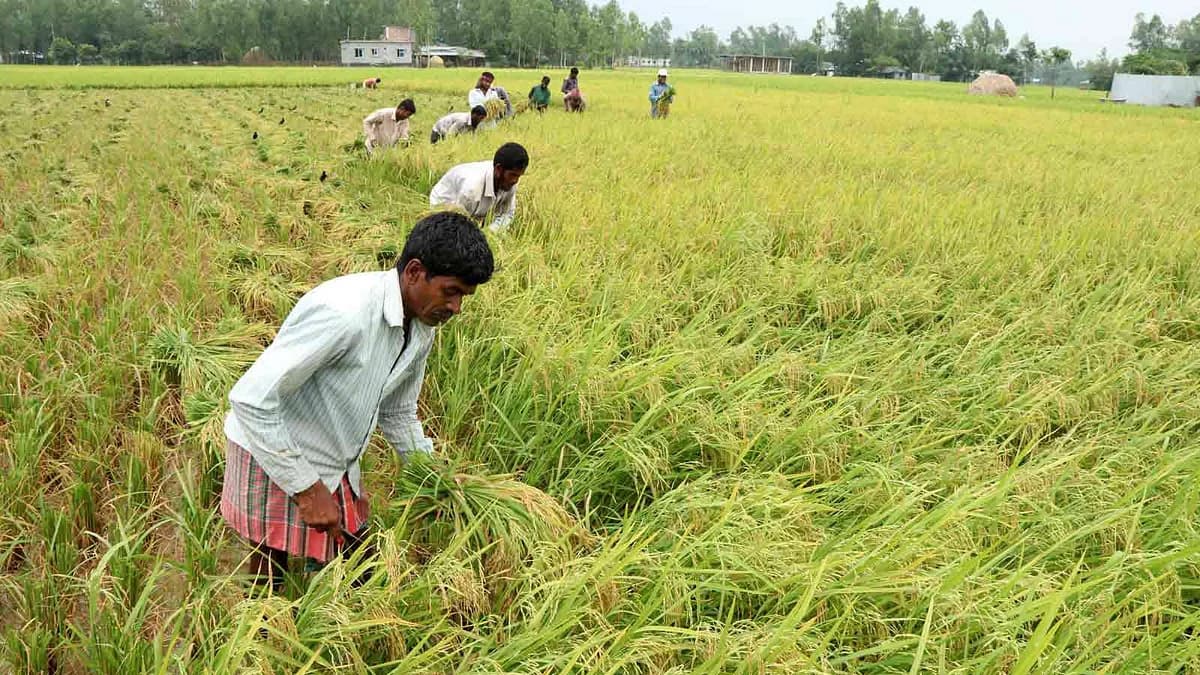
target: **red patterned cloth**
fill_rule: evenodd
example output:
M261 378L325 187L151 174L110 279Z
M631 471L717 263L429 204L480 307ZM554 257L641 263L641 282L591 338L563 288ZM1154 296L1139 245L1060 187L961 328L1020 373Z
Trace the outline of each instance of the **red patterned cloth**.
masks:
M230 527L253 544L260 545L324 563L336 556L342 542L306 525L300 518L298 507L279 486L273 483L249 452L234 442L228 441L220 512ZM340 526L343 531L361 536L369 516L369 507L366 495L355 495L347 477L343 475L340 485L333 494L341 512Z

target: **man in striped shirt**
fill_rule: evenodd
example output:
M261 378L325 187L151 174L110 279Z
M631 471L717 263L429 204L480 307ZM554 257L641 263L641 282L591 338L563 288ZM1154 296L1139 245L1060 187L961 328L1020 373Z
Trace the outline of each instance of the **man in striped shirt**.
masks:
M347 275L324 282L298 300L271 344L233 387L225 427L228 443L221 509L225 521L254 547L248 563L252 577L279 589L288 556L303 556L321 564L356 547L363 540L369 509L361 478L360 459L376 426L400 455L412 451L431 452L433 447L417 416L417 402L436 327L460 312L463 299L492 277L494 258L483 234L469 218L453 212L439 212L415 224L394 270Z

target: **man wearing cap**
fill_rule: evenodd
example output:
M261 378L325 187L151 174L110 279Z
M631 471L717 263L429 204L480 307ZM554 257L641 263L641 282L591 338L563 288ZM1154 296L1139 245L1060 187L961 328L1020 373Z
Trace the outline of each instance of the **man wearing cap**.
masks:
M457 206L481 224L491 212L494 218L488 228L494 232L501 232L507 229L515 213L516 193L517 185L529 164L529 155L523 146L511 142L503 145L496 151L493 160L461 164L450 169L438 182L431 191L429 201L431 206Z
M483 106L475 106L469 113L463 112L452 112L440 118L434 125L431 132L430 144L435 144L449 137L463 133L474 132L487 117L487 113Z
M394 108L383 108L376 111L364 118L363 123L366 150L370 154L377 148L385 148L393 145L400 141L407 141L409 137L409 118L416 113L415 103L410 99L404 99Z
M665 103L661 112L661 116L665 117L667 114L666 105L670 105L673 101L672 87L667 82L668 72L665 68L659 70L657 76L657 81L650 87L649 94L649 99L651 103L650 115L654 118L660 117L660 103Z

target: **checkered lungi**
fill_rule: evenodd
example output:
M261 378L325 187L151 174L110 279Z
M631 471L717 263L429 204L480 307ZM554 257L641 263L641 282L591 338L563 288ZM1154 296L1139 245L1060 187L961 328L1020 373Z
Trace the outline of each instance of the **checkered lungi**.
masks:
M272 481L248 451L228 439L220 512L232 529L252 543L325 563L337 556L340 543L325 533L309 527L301 520L298 507L281 488ZM347 477L343 475L340 485L333 494L341 512L340 527L344 532L361 536L369 516L369 506L366 494L355 495Z

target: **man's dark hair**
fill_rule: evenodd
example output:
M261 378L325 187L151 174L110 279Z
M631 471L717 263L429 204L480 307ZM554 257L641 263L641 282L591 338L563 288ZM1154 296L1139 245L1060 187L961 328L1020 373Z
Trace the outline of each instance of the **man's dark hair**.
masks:
M495 78L494 74L489 71L486 71L482 72L481 77L487 78L492 80L496 79Z
M411 99L404 99L399 103L398 107L407 110L411 114L416 114L416 107L414 101Z
M476 285L488 282L494 271L494 258L486 239L479 227L468 216L452 211L440 211L427 216L418 221L409 235L397 264L397 270L402 271L412 259L419 260L427 272L427 278L435 276L453 276L468 284Z
M509 142L501 146L495 153L493 162L504 170L517 169L525 170L529 164L529 156L525 148L519 144L514 142Z
M476 105L470 110L471 115L476 116L481 116L486 117L488 113L485 107L481 105Z
M542 84L547 84L551 81L549 76L543 76L541 80Z
M377 77L376 76L375 81L377 84L383 81L381 77Z
M579 69L576 67L572 67L570 71L570 75L573 76L577 76L579 73Z

